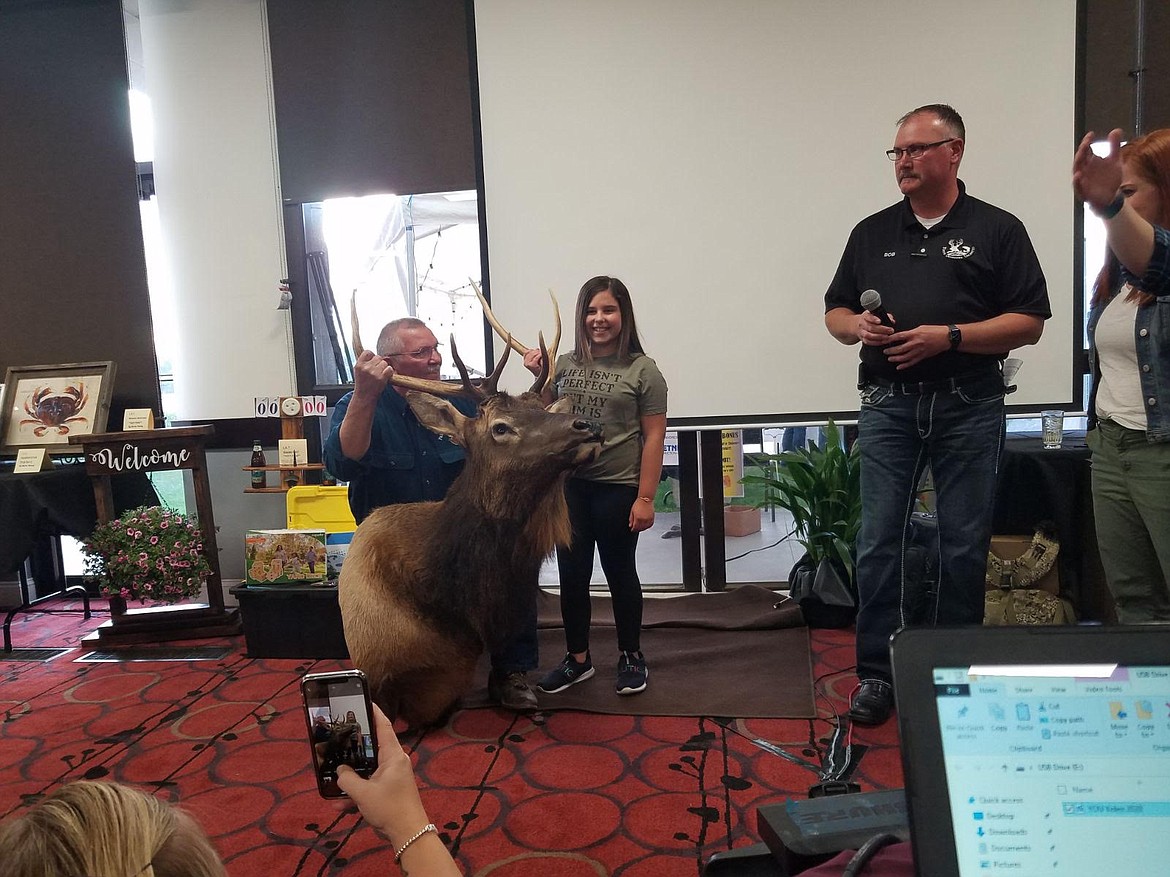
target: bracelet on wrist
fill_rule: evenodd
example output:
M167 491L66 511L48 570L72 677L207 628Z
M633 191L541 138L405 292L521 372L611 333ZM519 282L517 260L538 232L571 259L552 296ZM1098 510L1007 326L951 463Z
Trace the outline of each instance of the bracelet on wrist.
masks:
M637 500L646 502L653 503L653 497L647 496L639 496Z
M434 823L429 823L421 829L407 840L401 847L396 850L394 858L396 864L399 864L404 853L413 843L421 838L428 833L437 833L437 828Z
M1099 209L1090 205L1090 208L1095 215L1104 220L1109 220L1115 217L1123 209L1125 202L1125 196L1119 192L1112 201L1107 205Z

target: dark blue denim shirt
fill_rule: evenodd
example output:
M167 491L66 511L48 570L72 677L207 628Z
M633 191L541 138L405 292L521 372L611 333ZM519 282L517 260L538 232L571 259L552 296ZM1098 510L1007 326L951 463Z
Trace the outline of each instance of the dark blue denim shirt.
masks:
M346 458L341 449L339 431L353 393L344 395L334 409L329 432L323 451L323 460L326 468L341 480L349 483L348 493L350 508L358 524L375 508L391 504L441 500L464 466L465 453L462 447L428 429L419 422L404 398L392 388L386 388L379 399L373 418L370 447L360 461ZM449 401L465 415L475 416L476 404L467 399L455 398Z
M1139 279L1123 269L1124 279L1155 296L1157 301L1148 306L1138 308L1135 323L1135 343L1140 371L1140 380L1147 420L1146 439L1151 442L1170 442L1170 231L1156 226L1154 251L1145 275ZM1105 307L1120 290L1114 290L1108 299L1101 301L1091 309L1087 325L1090 361L1093 379L1089 413L1090 428L1096 425L1095 400L1100 378L1100 369L1094 339L1095 328Z

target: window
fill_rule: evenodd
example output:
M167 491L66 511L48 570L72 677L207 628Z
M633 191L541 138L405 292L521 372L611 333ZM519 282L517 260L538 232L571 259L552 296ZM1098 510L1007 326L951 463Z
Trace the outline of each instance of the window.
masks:
M384 195L335 199L303 205L305 263L310 302L314 376L318 387L350 384L354 360L352 325L355 310L362 346L373 348L380 330L388 321L412 315L426 322L444 346L443 377L458 377L449 349L450 335L456 338L460 356L473 375L483 375L486 363L483 315L472 285L480 276L479 222L475 191L398 196Z

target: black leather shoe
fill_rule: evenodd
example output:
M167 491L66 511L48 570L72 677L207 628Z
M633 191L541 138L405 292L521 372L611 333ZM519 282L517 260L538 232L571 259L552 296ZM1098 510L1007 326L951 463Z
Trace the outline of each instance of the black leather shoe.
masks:
M888 720L894 704L893 689L889 683L878 680L865 680L852 699L848 715L853 722L864 725L881 725Z

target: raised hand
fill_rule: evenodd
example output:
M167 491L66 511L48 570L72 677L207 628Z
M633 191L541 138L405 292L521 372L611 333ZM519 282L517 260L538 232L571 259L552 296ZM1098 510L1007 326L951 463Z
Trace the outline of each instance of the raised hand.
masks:
M354 366L354 391L357 396L364 397L377 398L389 383L394 371L386 359L369 350L364 350L359 356Z
M530 348L523 356L524 366L532 373L538 377L540 374L543 362L543 356L539 348Z
M1074 155L1072 181L1075 195L1089 204L1092 209L1099 211L1109 205L1117 195L1122 179L1122 163L1120 153L1122 129L1113 129L1108 136L1110 151L1108 156L1097 156L1091 148L1095 135L1091 130L1082 139Z

